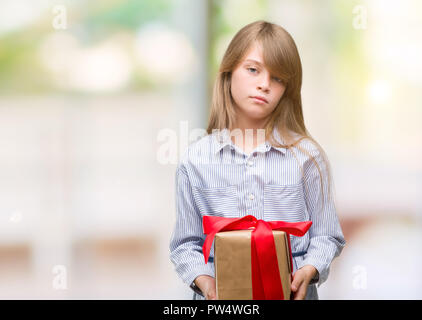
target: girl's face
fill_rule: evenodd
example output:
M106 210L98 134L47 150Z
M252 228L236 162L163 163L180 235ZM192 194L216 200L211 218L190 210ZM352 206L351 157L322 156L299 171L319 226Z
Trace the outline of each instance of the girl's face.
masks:
M231 83L231 93L233 98L238 119L243 123L253 124L265 121L277 105L285 90L285 85L281 83L281 80L271 75L263 64L262 49L259 43L255 43L251 48L244 58L232 72ZM258 99L253 97L261 97Z

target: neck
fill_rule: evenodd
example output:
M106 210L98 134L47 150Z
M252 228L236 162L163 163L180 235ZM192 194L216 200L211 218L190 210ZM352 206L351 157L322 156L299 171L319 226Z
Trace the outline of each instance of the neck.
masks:
M252 120L240 117L239 117L233 127L232 130L236 129L241 130L243 137L253 137L254 143L256 140L259 144L265 141L265 127L268 119L256 120Z
M265 125L250 124L240 123L236 123L231 130L240 130L241 132L240 140L238 140L237 134L231 135L231 141L237 145L241 144L243 148L248 145L252 146L254 148L259 145L266 141L265 132Z
M267 121L269 119L256 120L244 119L241 118L237 120L234 126L234 128L236 128L241 129L244 133L246 129L253 129L255 133L258 129L264 129Z

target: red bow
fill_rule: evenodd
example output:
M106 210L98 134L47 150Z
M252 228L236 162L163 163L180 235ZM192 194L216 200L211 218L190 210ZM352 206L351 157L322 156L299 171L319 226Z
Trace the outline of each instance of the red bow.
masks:
M237 230L243 230L253 228L251 239L251 262L252 278L253 300L284 300L282 285L278 265L274 240L272 230L278 230L286 232L288 241L290 264L293 269L290 239L290 234L301 237L305 234L312 225L312 221L291 223L282 221L269 221L259 220L252 215L248 215L240 218L229 218L210 216L203 216L203 228L204 232L207 236L203 245L203 252L206 264L208 261L211 247L216 233L224 231Z

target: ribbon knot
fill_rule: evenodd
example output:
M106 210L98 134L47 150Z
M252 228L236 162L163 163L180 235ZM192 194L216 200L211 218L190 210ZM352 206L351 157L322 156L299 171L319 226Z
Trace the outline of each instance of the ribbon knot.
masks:
M205 215L203 218L203 231L207 236L203 245L203 252L206 264L208 261L211 247L216 233L226 231L253 229L251 239L251 261L252 281L253 299L268 299L275 300L284 299L283 289L279 271L275 245L272 230L284 231L287 235L289 254L291 269L293 268L291 247L290 240L290 234L296 236L302 237L312 225L312 221L299 222L293 223L282 221L265 221L249 215L239 218L229 218L210 216Z

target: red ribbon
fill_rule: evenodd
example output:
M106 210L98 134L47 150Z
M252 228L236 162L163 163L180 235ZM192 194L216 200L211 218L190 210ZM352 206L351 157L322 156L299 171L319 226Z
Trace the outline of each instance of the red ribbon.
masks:
M206 264L208 261L211 247L216 233L224 231L252 229L251 244L251 264L252 278L253 300L284 300L283 290L278 265L275 245L272 230L279 230L287 233L288 244L291 269L293 269L291 248L290 241L290 234L301 237L305 234L312 225L312 221L299 222L293 223L282 221L269 221L259 220L253 216L249 215L239 218L230 218L210 216L203 216L203 231L207 236L203 245L203 252Z

